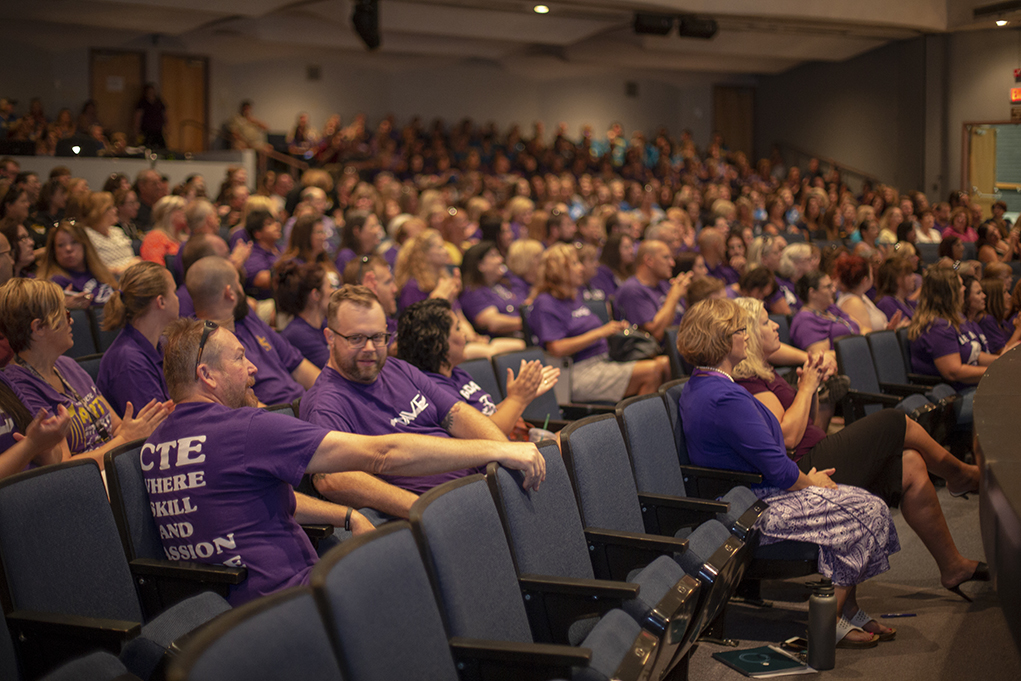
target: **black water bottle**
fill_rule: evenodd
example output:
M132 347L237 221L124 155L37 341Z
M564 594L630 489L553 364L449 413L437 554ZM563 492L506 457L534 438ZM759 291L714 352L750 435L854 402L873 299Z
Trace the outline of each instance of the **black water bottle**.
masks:
M814 586L809 605L808 650L807 657L808 665L817 670L826 670L833 669L835 664L836 627L837 605L833 584L828 580L824 580Z

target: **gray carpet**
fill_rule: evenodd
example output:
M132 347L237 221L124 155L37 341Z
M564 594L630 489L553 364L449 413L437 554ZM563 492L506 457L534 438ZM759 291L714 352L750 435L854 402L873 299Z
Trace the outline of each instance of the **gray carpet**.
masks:
M891 557L891 570L859 587L858 602L873 617L885 613L916 613L916 617L880 620L898 631L896 639L869 650L837 650L836 669L821 673L830 679L894 679L898 681L975 680L992 681L1021 679L1021 657L1007 628L991 583L970 583L961 588L975 599L970 604L940 587L937 567L917 536L907 526L899 512L894 512L902 550ZM727 617L727 635L740 639L740 649L778 642L794 635L806 635L808 591L801 585L814 578L764 583L763 597L773 602L774 608L764 609L731 604ZM963 556L984 560L980 534L977 496L966 500L953 498L940 488L939 497L952 534ZM692 681L737 681L746 677L711 658L713 652L731 649L704 643L699 645L692 659L689 676Z

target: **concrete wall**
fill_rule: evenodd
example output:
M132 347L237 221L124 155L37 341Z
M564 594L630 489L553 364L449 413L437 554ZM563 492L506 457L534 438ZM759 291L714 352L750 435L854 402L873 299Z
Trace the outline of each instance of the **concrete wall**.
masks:
M783 142L871 174L904 190L921 188L924 181L925 113L925 46L922 38L885 46L842 63L818 63L806 64L779 75L759 78L756 99L756 142L758 156L768 154L773 144Z

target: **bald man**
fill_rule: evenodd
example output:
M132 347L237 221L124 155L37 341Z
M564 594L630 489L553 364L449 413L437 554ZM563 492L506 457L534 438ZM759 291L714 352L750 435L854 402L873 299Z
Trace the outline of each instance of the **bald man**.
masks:
M195 316L199 319L212 321L232 332L244 346L246 356L257 368L254 390L255 394L264 405L289 403L304 396L306 389L311 388L321 372L284 338L279 335L254 314L249 314L250 309L242 288L237 270L228 259L220 257L207 257L196 261L186 273L186 286L194 304Z
M656 340L662 342L669 326L679 324L683 311L682 302L692 278L690 271L671 278L675 262L669 246L664 241L648 240L642 243L637 253L635 274L626 280L617 290L614 306L618 316L652 335Z

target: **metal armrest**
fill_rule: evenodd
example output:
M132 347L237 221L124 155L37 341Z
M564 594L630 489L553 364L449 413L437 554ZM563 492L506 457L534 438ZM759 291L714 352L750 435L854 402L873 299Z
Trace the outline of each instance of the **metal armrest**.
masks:
M685 551L687 547L687 541L670 537L647 534L640 534L588 528L585 533L596 578L622 581L626 581L628 575L632 570L646 566L661 555L671 555Z
M514 678L523 681L544 681L555 677L569 678L572 674L572 668L587 667L591 660L591 649L547 644L507 642L458 637L451 637L448 643L462 679L487 678L486 668L500 670L504 678Z
M706 500L640 493L639 497L646 531L652 534L673 536L682 528L693 528L708 520L713 519L720 513L725 513L730 509L727 503Z
M846 398L854 403L863 405L866 404L879 404L887 406L895 406L900 402L902 398L894 395L889 395L859 391L854 389L849 389Z
M520 575L519 582L535 642L569 644L569 632L572 625L581 620L600 617L613 608L620 607L623 601L637 596L640 587L636 584L602 580L566 578L535 575Z

